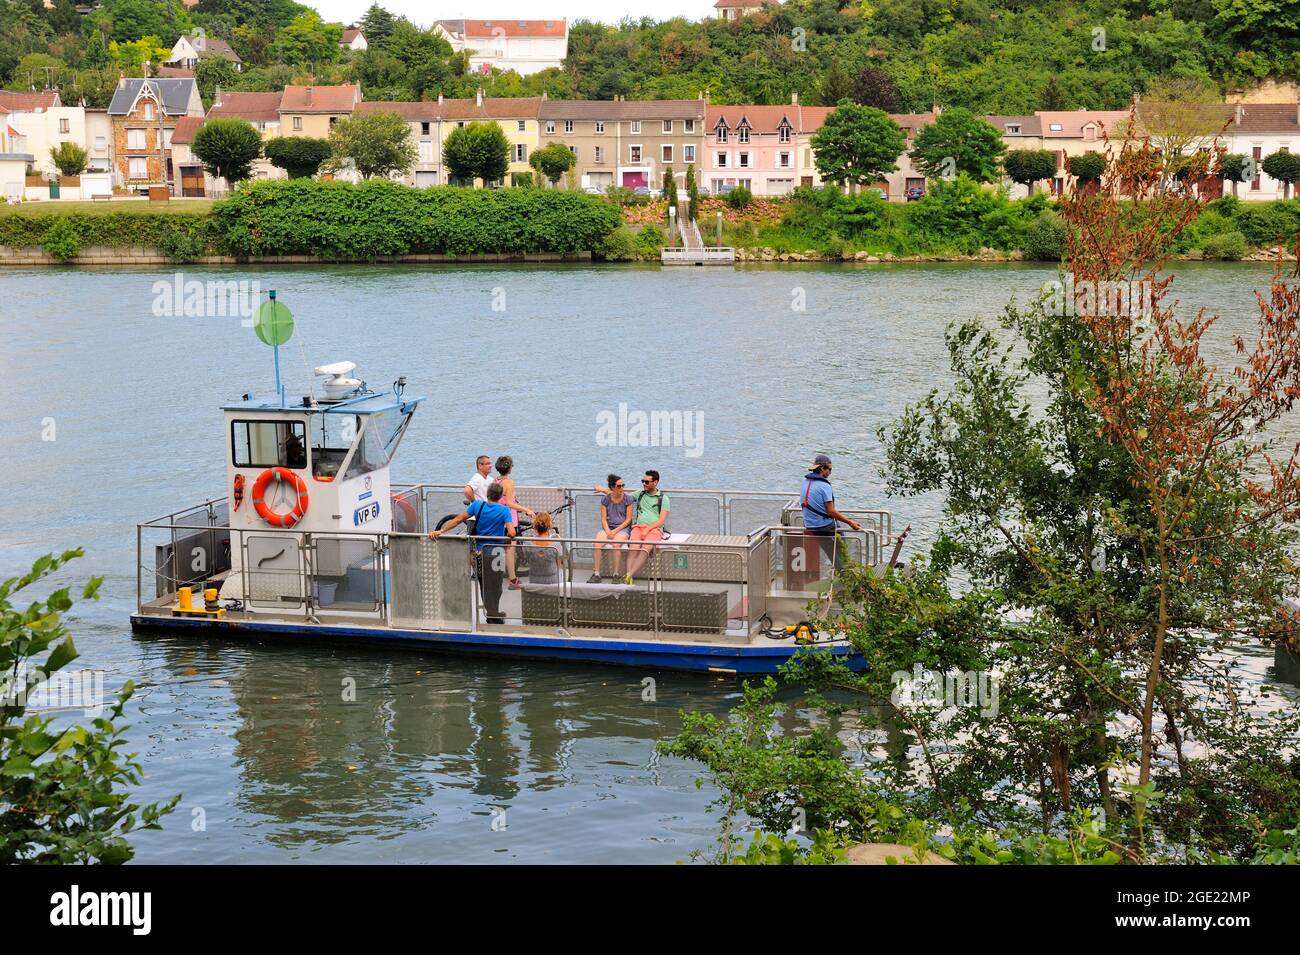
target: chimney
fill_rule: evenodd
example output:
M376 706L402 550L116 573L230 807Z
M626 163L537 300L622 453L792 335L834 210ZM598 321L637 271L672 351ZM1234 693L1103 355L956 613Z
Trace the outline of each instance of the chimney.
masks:
M306 89L306 104L309 108L312 104L312 95L313 87L309 85Z
M799 95L797 91L794 91L791 96L791 105L795 106L799 105Z
M440 107L443 103L444 98L442 92L440 91L438 95L437 103Z
M476 92L476 105L481 108L483 104L484 94L483 88L479 86Z
M541 95L541 100L544 102L548 100L548 93L544 89Z
M218 85L214 87L213 102L213 107L221 106L222 88Z
M1239 101L1235 106L1234 115L1234 125L1240 125L1244 116L1244 105ZM1298 111L1300 111L1300 104L1298 104Z

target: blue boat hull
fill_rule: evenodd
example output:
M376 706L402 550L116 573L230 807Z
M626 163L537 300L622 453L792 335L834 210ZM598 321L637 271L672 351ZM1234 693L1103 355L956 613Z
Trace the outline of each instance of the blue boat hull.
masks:
M243 620L227 621L133 615L131 619L133 631L185 632L219 636L300 638L372 646L398 646L499 657L564 661L632 667L746 675L772 674L795 653L794 642L764 646L721 646L666 643L660 640L567 637L514 634L441 632ZM826 648L855 671L865 669L863 657L849 646L839 645Z

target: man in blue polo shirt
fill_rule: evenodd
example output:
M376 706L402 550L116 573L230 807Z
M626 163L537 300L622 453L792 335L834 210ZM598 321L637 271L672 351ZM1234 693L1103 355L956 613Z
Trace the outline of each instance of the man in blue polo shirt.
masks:
M500 483L494 482L487 488L487 501L475 500L462 512L446 523L441 530L429 531L429 538L435 539L471 518L476 519L475 540L477 570L487 623L505 623L505 618L500 614L499 603L506 571L506 544L502 539L516 537L517 530L510 508L500 502L505 491Z
M800 496L805 536L814 538L817 547L807 547L805 555L808 581L820 579L818 552L825 555L833 568L836 554L835 538L837 522L843 522L855 531L860 529L861 525L839 512L835 505L833 493L829 479L832 469L831 459L826 454L820 454L815 457L814 465L805 476Z

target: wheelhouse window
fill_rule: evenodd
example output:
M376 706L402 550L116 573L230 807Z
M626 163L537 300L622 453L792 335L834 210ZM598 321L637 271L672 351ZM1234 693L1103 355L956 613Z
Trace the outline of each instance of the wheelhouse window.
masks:
M305 427L301 421L265 421L237 420L232 422L231 442L232 446L232 462L236 468L266 468L278 466L301 470L307 466L305 435Z
M360 421L356 415L326 413L317 415L312 427L312 469L314 478L327 481L335 478L343 464L360 428Z
M366 474L387 465L390 461L405 431L411 415L393 409L367 417L362 428L361 439L344 475L344 480Z

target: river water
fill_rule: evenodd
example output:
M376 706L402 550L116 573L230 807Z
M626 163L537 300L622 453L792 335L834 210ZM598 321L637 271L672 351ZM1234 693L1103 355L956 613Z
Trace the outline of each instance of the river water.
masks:
M272 392L272 355L236 317L173 314L175 281L248 281L277 294L294 311L297 332L281 356L289 395L305 394L312 366L347 359L380 390L400 374L408 377L408 394L427 396L392 466L395 481L465 481L478 454L512 453L521 484L595 483L613 469L634 483L647 466L661 471L663 486L795 491L813 454L831 453L838 500L866 506L880 505L878 428L946 378L945 324L967 315L995 316L1012 296L1024 302L1055 274L1042 266L933 265L660 270L656 267L344 267L231 271L0 271L0 337L8 393L0 411L0 441L7 472L0 500L0 576L18 574L39 554L82 545L87 553L62 578L106 577L100 601L77 606L72 623L83 667L103 670L110 694L130 678L140 687L128 708L130 742L145 767L142 800L184 795L161 831L135 835L137 860L148 862L673 862L711 845L717 830L698 766L654 755L654 741L676 733L679 708L723 710L736 701L737 685L728 679L603 668L486 661L413 653L133 636L127 623L135 600L134 524L222 493L225 445L219 407L246 392ZM1224 316L1216 347L1255 327L1254 288L1267 284L1267 265L1181 266L1176 292L1186 307L1206 305ZM703 430L673 447L612 447L598 438L598 418L620 409L682 411ZM1300 692L1275 678L1269 653L1247 649L1240 661L1250 681L1292 706ZM924 545L941 502L924 497L887 504ZM341 700L344 679L357 684L357 702ZM642 700L645 677L655 679L655 702Z

